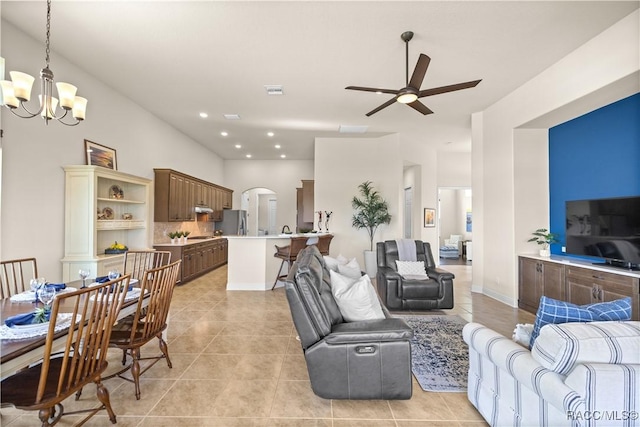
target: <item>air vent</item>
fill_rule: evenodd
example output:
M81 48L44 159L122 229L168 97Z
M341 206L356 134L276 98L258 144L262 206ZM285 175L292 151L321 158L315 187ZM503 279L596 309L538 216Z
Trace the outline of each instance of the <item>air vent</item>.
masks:
M340 125L339 130L340 133L364 133L368 130L368 126L362 125Z
M267 95L283 95L283 86L281 85L264 85Z
M240 116L237 114L224 114L224 118L228 120L240 120Z

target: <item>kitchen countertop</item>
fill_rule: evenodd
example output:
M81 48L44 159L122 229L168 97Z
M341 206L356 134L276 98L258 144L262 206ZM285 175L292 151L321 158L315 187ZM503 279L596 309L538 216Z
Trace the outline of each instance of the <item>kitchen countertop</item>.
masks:
M214 236L203 239L192 239L188 238L186 243L178 243L172 244L169 242L158 243L154 243L153 247L173 247L188 246L200 243L208 242L216 240L225 239L228 237L226 236L219 236L213 237ZM238 236L233 236L236 237Z
M290 234L281 234L254 236L235 235L229 236L222 236L229 239L286 239L294 237L318 237L324 235L330 235L333 233L294 233Z

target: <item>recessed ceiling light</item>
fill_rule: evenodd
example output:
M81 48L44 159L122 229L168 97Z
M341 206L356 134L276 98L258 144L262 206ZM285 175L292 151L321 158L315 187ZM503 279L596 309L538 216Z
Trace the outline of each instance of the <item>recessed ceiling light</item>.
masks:
M240 120L240 116L237 114L224 114L224 118L228 120Z
M246 154L247 159L248 158L251 158L253 156L250 154Z
M280 157L282 158L286 158L286 155L285 154L281 154Z
M242 146L240 144L236 144L235 147L236 149L240 149Z
M273 132L269 132L266 134L270 137L273 137L274 135L274 133Z
M209 115L205 112L200 112L199 115L201 118L207 118L208 116Z
M276 149L280 149L281 147L281 145L277 144L274 146Z
M224 137L228 136L228 132L224 131L220 132L221 136L226 136Z

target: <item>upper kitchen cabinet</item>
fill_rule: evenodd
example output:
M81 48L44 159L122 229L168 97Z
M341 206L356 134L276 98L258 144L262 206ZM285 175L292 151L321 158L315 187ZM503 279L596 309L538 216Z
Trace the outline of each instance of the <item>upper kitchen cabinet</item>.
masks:
M175 222L190 221L195 219L195 206L207 206L214 210L219 210L231 208L232 190L190 176L170 169L154 169L155 175L154 221L159 222ZM208 215L210 221L216 220L213 214Z
M314 223L314 180L302 180L302 222L307 222Z
M130 249L137 249L141 250L150 248L151 233L149 225L150 211L150 180L97 166L65 166L65 231L63 267L63 281L78 279L78 269L90 269L92 277L105 275L108 270L114 267L122 268L123 254L105 254L105 250L116 241L125 245Z

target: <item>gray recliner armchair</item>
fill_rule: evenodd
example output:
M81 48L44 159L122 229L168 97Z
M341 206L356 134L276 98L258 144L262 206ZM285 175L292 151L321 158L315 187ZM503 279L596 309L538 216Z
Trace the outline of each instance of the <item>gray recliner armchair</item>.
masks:
M304 353L312 388L315 394L325 399L409 399L412 394L412 384L410 340L414 332L402 319L390 317L389 313L382 307L386 318L377 320L345 322L331 293L330 274L317 247L313 245L300 252L287 278L285 288L293 319Z
M454 307L453 290L454 274L436 267L429 243L415 240L417 261L425 262L425 268L428 278L423 279L405 278L398 273L396 261L399 260L398 247L395 240L389 240L377 243L377 273L376 280L379 294L382 301L389 310L412 310L449 309Z

